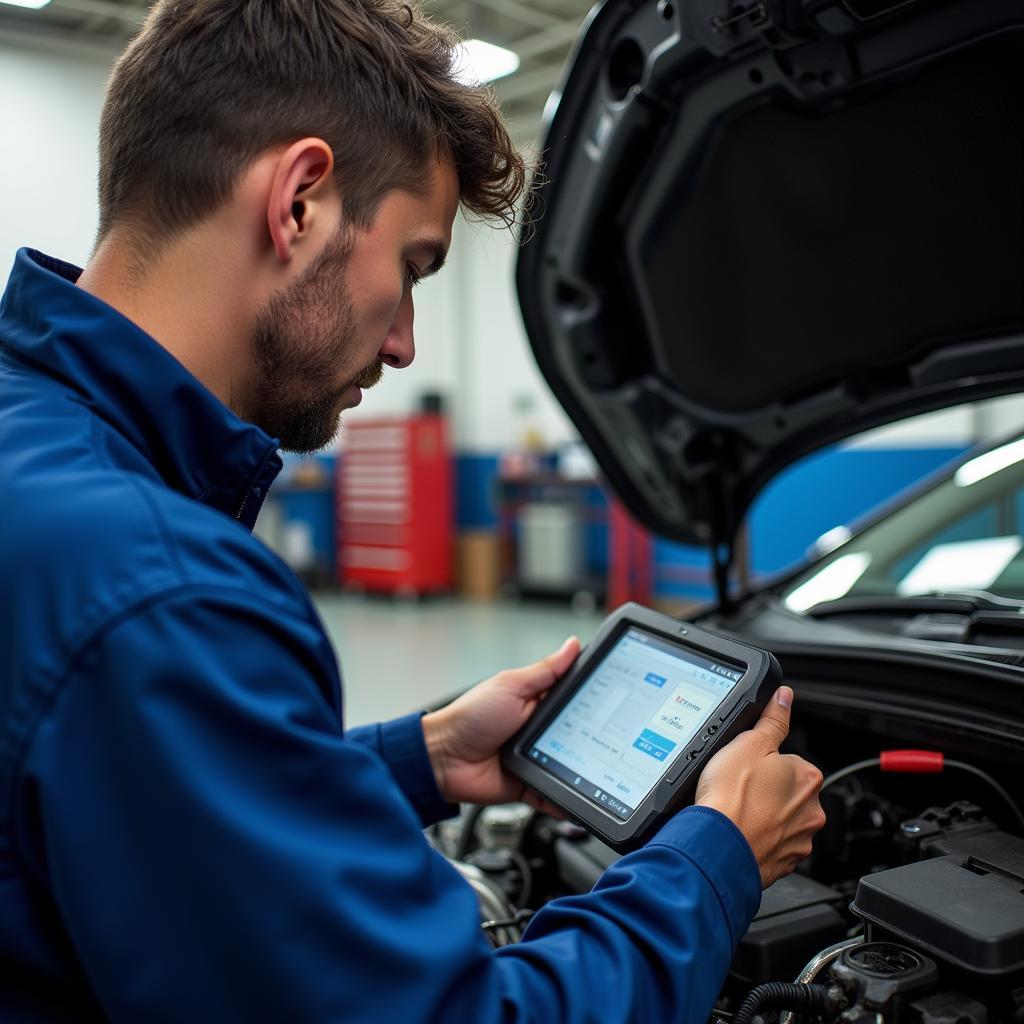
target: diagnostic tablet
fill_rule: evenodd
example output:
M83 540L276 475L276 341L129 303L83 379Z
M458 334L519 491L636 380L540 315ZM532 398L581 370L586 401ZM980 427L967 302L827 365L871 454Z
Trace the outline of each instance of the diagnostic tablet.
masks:
M712 754L754 723L782 680L779 665L770 653L632 604L623 605L607 619L594 640L502 753L506 768L611 846L623 852L643 844L667 817L693 801L699 774Z

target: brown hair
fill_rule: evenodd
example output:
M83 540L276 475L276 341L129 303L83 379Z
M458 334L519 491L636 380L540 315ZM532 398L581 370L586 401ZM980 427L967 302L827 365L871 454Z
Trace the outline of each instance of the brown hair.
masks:
M450 154L458 171L462 206L475 215L514 223L516 203L524 190L526 170L489 90L459 83L453 76L459 36L424 17L417 7L394 0L158 0L139 33L115 66L102 114L100 130L100 239L118 222L126 222L150 241L166 239L197 222L228 198L242 170L266 149L307 136L322 137L332 148L347 221L367 227L385 193L397 188L417 190L432 156Z

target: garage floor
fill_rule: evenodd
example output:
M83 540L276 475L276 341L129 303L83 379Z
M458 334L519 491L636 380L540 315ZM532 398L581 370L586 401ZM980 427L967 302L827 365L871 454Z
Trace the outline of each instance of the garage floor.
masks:
M314 598L341 661L345 688L345 719L349 726L386 719L437 703L499 670L534 661L555 650L572 632L585 642L597 631L602 614L577 615L563 605L542 603L471 603L449 598L418 602L364 596L316 594Z

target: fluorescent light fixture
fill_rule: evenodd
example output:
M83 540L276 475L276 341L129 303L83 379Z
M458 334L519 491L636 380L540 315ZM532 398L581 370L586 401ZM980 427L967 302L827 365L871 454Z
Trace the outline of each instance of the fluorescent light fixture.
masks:
M983 590L991 587L1020 551L1024 541L1020 536L1006 536L935 545L925 554L898 585L897 591L900 596L910 596L950 590Z
M512 51L478 39L469 39L460 44L455 67L455 78L466 85L478 85L499 79L515 72L520 67L520 57Z
M39 9L50 3L50 0L0 0L0 3L24 8Z
M785 605L792 611L803 612L822 602L834 600L844 597L864 573L871 561L871 555L865 552L858 552L842 556L824 567L785 597Z
M964 464L956 471L954 479L958 486L965 487L978 482L1012 465L1024 460L1024 439L1020 439L987 452Z

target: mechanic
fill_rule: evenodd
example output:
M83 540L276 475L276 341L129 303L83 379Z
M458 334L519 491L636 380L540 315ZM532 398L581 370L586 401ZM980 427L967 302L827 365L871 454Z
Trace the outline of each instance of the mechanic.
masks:
M537 665L499 673L440 711L369 728L343 729L339 672L327 637L301 584L250 532L284 450L312 452L332 440L341 414L388 368L404 368L414 359L412 285L442 264L458 209L511 222L526 172L489 94L453 79L454 35L393 0L161 0L113 72L100 126L100 227L96 250L85 271L29 250L20 250L0 308L0 492L3 496L0 604L0 1018L4 1021L365 1021L704 1021L763 887L795 867L823 822L815 767L777 750L787 731L793 691L783 686L756 727L719 753L704 772L696 806L675 816L647 847L620 860L588 895L555 901L537 914L522 943L492 953L481 932L475 895L420 831L466 802L536 799L502 771L496 753L579 652L575 638ZM47 160L26 141L23 159Z

